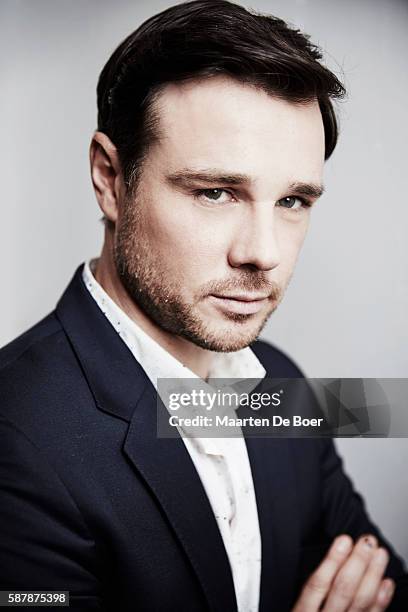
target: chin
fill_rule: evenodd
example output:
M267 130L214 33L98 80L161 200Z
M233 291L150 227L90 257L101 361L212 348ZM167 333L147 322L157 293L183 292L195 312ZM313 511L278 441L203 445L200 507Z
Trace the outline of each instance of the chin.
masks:
M253 321L249 326L248 320L246 326L244 321L241 320L234 323L218 327L210 326L205 327L206 332L195 336L195 337L190 336L189 339L199 346L208 350L219 352L236 352L246 347L256 340L265 322L255 324Z

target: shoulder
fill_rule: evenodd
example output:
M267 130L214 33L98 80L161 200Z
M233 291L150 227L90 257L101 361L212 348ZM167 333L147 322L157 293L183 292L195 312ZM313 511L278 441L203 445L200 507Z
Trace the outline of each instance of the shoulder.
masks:
M0 413L9 420L28 428L33 421L46 421L56 406L61 405L67 397L72 396L74 389L79 391L81 374L77 361L64 330L53 312L27 331L0 350Z
M292 359L282 351L268 342L262 340L258 340L253 343L250 346L253 351L266 370L268 377L291 378L299 377L303 379L304 375L300 369Z
M23 358L26 353L42 346L58 332L62 332L62 328L56 317L54 312L52 312L25 332L0 349L0 373L9 366Z

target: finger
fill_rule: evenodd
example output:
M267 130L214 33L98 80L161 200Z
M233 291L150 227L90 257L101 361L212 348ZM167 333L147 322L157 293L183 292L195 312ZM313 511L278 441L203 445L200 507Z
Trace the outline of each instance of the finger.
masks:
M395 590L395 584L392 579L386 578L381 582L380 587L377 594L376 600L373 606L369 608L369 612L382 612L387 609L392 600Z
M302 590L301 595L292 612L317 612L329 591L335 576L341 566L347 558L352 549L353 541L349 535L343 535L336 538L323 561L307 581Z
M370 535L361 537L355 545L352 552L337 574L325 605L324 610L328 612L343 612L348 609L352 601L373 554L377 546L377 541L374 536Z
M356 592L349 612L360 612L369 609L374 603L378 594L385 569L387 565L389 558L388 552L383 548L377 548L371 558L371 560Z

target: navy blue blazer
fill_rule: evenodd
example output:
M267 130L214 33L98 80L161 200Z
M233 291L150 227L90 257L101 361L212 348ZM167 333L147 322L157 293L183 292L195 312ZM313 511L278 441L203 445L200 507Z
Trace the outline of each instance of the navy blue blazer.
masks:
M156 435L156 392L144 372L84 287L80 266L53 313L0 351L0 590L70 590L72 610L95 610L109 612L235 612L237 608L230 566L212 510L182 439L159 439ZM408 610L407 582L402 563L367 515L361 497L355 492L330 439L290 439L254 438L246 440L254 481L262 540L262 562L260 612L289 612L304 580L321 560L334 536L347 532L355 538L364 533L374 533L392 554L387 573L398 582L399 598L392 609ZM285 378L302 376L294 364L276 348L258 341L252 347L271 377Z

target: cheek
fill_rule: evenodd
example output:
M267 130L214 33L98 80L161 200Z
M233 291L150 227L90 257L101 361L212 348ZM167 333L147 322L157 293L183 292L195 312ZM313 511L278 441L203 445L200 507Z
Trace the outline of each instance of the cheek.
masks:
M307 232L308 224L308 217L295 223L281 223L278 229L278 242L281 259L281 268L287 270L290 272L295 264L299 253L303 244Z
M200 209L190 202L186 206L176 199L166 198L166 206L154 204L146 207L145 224L145 236L149 237L150 248L166 263L166 267L177 268L179 273L185 276L195 276L209 280L206 271L214 272L223 264L226 259L228 236L225 225L216 215Z

